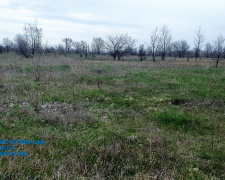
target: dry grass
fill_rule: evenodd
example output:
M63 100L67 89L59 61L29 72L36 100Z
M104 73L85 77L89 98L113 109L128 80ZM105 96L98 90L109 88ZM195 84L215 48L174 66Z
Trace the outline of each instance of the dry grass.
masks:
M164 62L158 60L154 63L150 61L138 62L136 57L127 57L120 61L112 61L109 57L103 56L87 59L82 59L74 56L69 57L53 56L43 57L38 65L33 63L38 59L22 59L16 55L7 56L3 54L0 58L0 91L1 95L0 102L0 133L1 139L45 139L46 145L40 146L16 146L15 149L27 151L29 157L1 157L0 168L0 179L224 179L225 157L225 141L224 137L225 125L224 119L225 115L224 76L225 63L221 61L218 69L214 68L214 61L205 59L196 61L192 59L188 62L184 59L168 59ZM36 78L37 72L41 74L40 79Z

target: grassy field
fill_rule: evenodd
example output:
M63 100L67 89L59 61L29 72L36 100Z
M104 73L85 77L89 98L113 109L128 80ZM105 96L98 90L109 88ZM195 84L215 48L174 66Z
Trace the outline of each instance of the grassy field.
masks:
M71 57L47 56L43 58L24 59L14 55L0 55L0 139L44 140L46 145L15 145L14 148L28 153L28 156L12 157L8 156L0 157L0 179L225 179L225 63L221 61L217 70L212 60L192 60L188 62L181 59L152 62L148 61L140 62L133 60L129 62L129 57L120 62L105 59L101 57L87 60Z

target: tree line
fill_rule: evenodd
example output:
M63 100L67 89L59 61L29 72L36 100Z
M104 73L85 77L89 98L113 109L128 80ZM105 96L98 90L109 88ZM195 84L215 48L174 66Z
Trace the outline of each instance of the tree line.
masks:
M43 30L38 25L37 20L32 24L25 24L23 34L17 34L13 40L4 37L0 46L0 53L8 53L11 51L21 54L25 57L28 58L45 53L52 53L60 55L77 54L81 57L87 58L89 56L101 55L106 54L110 56L115 60L120 61L122 57L129 55L135 55L139 57L140 61L144 61L148 57L152 57L152 61L156 61L156 57L160 57L163 62L167 58L165 57L186 58L188 62L190 58L195 58L195 60L202 58L209 58L214 59L216 63L216 67L218 67L219 61L225 57L225 39L222 34L219 34L213 43L205 43L205 36L200 26L196 32L195 31L194 47L191 49L187 41L183 39L176 41L172 41L172 34L167 25L164 25L160 28L155 28L150 34L148 44L140 44L137 48L137 40L132 37L127 33L116 33L108 34L105 38L99 37L94 37L91 43L84 41L75 41L69 37L63 38L60 44L53 46L49 46L43 43Z

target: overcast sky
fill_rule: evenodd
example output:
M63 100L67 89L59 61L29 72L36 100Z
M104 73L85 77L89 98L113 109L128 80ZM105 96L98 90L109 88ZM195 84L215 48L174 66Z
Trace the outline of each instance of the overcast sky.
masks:
M152 30L167 24L173 36L173 41L184 39L192 46L195 35L195 31L201 26L206 38L206 42L213 42L220 32L225 36L225 0L136 0L113 0L109 1L105 0L0 0L0 44L3 38L8 37L13 40L16 34L23 33L23 28L25 23L33 23L37 17L39 26L43 28L44 40L50 45L61 43L63 38L69 37L76 41L85 40L89 42L95 37L105 37L105 35L113 32L126 33L137 39L139 43L149 43L150 35Z

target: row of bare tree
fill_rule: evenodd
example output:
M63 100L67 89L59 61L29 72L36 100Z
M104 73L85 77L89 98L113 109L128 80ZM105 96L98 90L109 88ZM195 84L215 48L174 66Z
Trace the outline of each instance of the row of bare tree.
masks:
M4 52L8 53L11 51L15 51L23 55L27 58L34 56L36 54L42 54L44 51L44 47L42 43L42 28L39 28L37 25L37 21L35 21L34 24L26 24L24 28L24 34L17 34L14 39L14 42L12 41L8 38L4 38L3 41L3 45L0 45L0 53Z
M138 55L141 61L145 60L148 56L152 56L152 60L156 62L156 57L160 56L162 61L165 61L165 57L177 57L182 58L186 57L189 62L189 58L195 57L196 60L201 57L214 58L216 61L216 67L218 67L219 60L225 57L225 39L222 34L219 34L217 38L213 44L207 43L205 45L205 49L202 51L205 40L205 37L200 26L198 29L194 40L194 47L191 51L189 44L186 40L181 40L172 42L172 36L171 32L168 28L168 26L163 26L159 29L157 28L152 31L150 35L149 46L142 44L137 48L136 47L137 41L129 35L127 33L125 34L118 33L108 34L105 39L98 37L92 39L91 45L85 41L73 41L71 38L67 37L62 40L63 45L62 43L54 47L50 47L42 43L43 37L42 28L39 28L36 20L33 24L26 24L24 28L24 33L16 35L14 41L12 41L8 38L4 38L1 46L0 44L0 53L4 52L8 53L13 50L23 55L28 58L36 55L34 54L52 53L56 53L67 56L67 55L72 53L76 53L80 55L80 57L87 57L91 54L96 54L98 55L103 54L107 54L113 57L113 59L121 60L122 57L128 55Z

